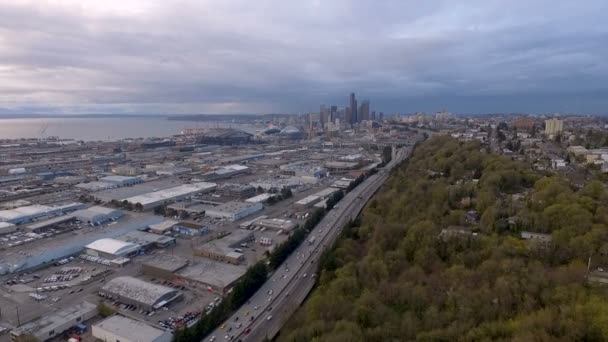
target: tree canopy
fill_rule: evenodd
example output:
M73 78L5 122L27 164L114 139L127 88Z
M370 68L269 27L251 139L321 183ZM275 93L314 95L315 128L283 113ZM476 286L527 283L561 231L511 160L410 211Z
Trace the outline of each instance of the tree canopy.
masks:
M593 181L578 189L562 176L538 173L527 164L489 153L477 142L460 142L449 137L435 137L418 146L410 159L394 172L381 190L368 204L358 221L346 227L333 250L324 254L317 287L282 331L278 341L479 341L500 340L531 341L574 340L599 341L608 340L608 302L604 287L588 284L586 278L588 257L602 254L602 248L608 241L608 194L601 182ZM520 238L523 231L549 234L553 241L548 244L539 244Z

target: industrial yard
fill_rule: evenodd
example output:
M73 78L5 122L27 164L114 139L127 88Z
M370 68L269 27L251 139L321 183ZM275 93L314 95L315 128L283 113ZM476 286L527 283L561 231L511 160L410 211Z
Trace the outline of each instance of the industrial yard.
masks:
M361 144L362 134L329 140L296 140L279 137L256 143L243 141L245 134L236 130L223 130L221 135L204 138L204 133L176 136L157 144L135 140L99 142L59 141L11 142L0 146L0 323L0 341L19 340L29 336L40 340L91 340L113 336L129 337L128 327L143 325L142 334L153 340L168 341L176 327L191 324L213 310L233 288L249 267L266 258L299 226L303 225L314 210L324 207L329 198L345 190L359 177L383 161L382 149L395 146L396 139L414 139L415 133L396 129L377 132L378 140Z

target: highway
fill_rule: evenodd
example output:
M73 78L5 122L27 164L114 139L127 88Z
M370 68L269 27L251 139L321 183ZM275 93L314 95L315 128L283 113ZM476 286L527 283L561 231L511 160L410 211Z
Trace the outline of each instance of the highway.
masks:
M356 218L367 202L386 180L391 169L411 154L411 146L394 150L392 161L375 174L371 176L350 192L331 210L324 217L311 232L308 237L269 278L267 282L254 294L248 302L244 305L219 327L206 337L203 341L241 341L246 342L262 341L266 337L273 338L306 297L314 285L320 255L335 242L342 228L351 220ZM314 237L314 242L309 240Z

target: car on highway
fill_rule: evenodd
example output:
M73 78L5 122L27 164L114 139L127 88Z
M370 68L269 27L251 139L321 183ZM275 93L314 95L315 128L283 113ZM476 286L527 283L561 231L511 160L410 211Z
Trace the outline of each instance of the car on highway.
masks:
M270 321L272 319L272 315L268 315L270 316L267 316L266 320Z

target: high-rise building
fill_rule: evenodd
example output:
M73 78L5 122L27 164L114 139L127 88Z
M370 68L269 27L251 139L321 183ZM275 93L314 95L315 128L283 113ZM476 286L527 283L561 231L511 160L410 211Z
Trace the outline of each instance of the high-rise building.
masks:
M338 107L334 105L333 104L330 108L330 120L333 122L337 117L337 115Z
M319 116L321 125L324 128L327 123L331 121L329 108L324 105L321 105L320 108Z
M370 117L371 120L374 121L376 120L376 112L374 111L372 111Z
M350 108L351 112L350 119L349 123L353 124L358 122L357 103L355 96L355 93L351 93L350 96Z
M563 122L562 120L553 118L554 119L551 119L545 120L545 134L549 136L556 135L562 132L563 130Z
M346 107L344 113L345 111L344 118L344 122L348 124L352 124L353 122L353 117L351 107Z
M360 109L358 113L358 122L364 121L369 121L370 119L370 105L369 100L363 100L361 104Z
M378 119L378 121L382 121L384 116L384 113L383 112L379 112Z

